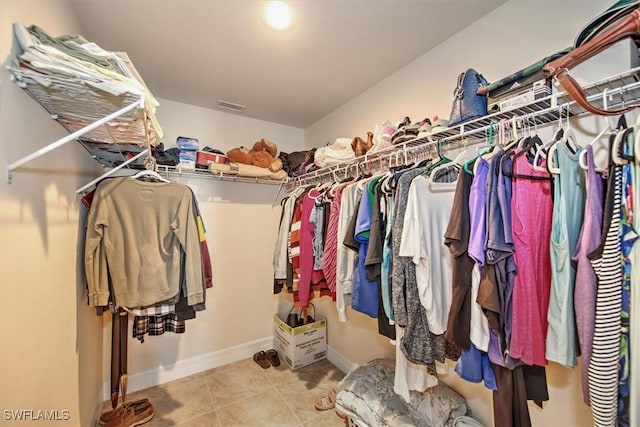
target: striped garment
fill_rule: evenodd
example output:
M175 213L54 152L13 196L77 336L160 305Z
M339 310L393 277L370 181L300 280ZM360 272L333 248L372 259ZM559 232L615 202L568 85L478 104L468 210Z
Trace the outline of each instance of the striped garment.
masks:
M604 244L590 255L592 263L598 279L596 302L595 325L593 339L593 349L589 366L589 390L595 427L616 426L618 401L618 369L621 321L620 317L621 311L622 270L621 265L620 224L621 191L622 175L620 166L613 165L604 213L605 215L604 225L606 233Z
M340 209L343 189L347 185L340 185L334 189L329 216L329 222L325 238L325 244L322 262L322 268L329 288L332 293L336 293L337 273L337 259L338 237L338 229Z
M289 259L293 269L293 282L292 291L297 292L299 288L300 274L300 236L302 212L302 201L306 193L302 193L298 198L295 205L290 230L288 237L289 252Z
M175 304L163 304L154 306L139 308L134 308L120 307L124 310L136 316L146 317L147 316L162 316L168 314L175 313Z

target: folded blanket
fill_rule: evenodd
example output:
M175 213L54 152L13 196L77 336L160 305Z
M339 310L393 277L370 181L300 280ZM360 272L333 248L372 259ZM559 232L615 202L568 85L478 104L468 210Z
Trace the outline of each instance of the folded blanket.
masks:
M337 138L332 145L325 147L318 148L315 154L315 164L319 167L323 167L334 164L340 163L346 161L355 159L355 154L351 146L352 138Z
M234 175L246 177L270 179L279 180L287 178L287 173L283 170L275 172L270 171L269 169L256 166L236 163L231 163L223 164L210 162L209 167L210 172L217 175L221 172L230 175Z
M436 386L423 392L411 392L410 402L406 403L400 396L394 393L393 388L395 371L395 361L387 359L376 359L350 372L340 383L341 389L337 396L336 406L350 413L356 413L368 426L414 426L437 427L452 426L455 418L467 414L468 408L464 398L441 382Z

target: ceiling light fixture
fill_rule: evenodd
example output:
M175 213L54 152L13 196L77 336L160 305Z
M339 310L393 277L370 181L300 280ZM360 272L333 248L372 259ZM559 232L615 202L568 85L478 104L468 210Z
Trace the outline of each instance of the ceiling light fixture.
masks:
M274 30L283 31L291 27L292 19L292 14L288 5L281 1L270 1L265 8L264 18L268 26Z

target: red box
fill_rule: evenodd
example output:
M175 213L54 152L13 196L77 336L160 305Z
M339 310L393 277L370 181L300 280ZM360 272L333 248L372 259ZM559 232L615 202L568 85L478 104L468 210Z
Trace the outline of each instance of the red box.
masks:
M223 155L204 151L198 151L196 155L196 165L201 167L208 168L209 162L218 163L223 163L221 164L227 163L227 157Z

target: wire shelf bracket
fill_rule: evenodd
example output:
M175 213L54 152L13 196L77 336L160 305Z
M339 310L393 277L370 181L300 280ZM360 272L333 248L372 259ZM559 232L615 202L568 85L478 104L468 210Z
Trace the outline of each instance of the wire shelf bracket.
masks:
M71 141L75 140L89 132L129 112L136 108L140 108L144 109L144 98L143 98L131 104L126 106L119 110L92 123L54 142L8 165L7 166L7 183L11 184L12 180L12 172L16 169L31 161L44 155L66 144Z

